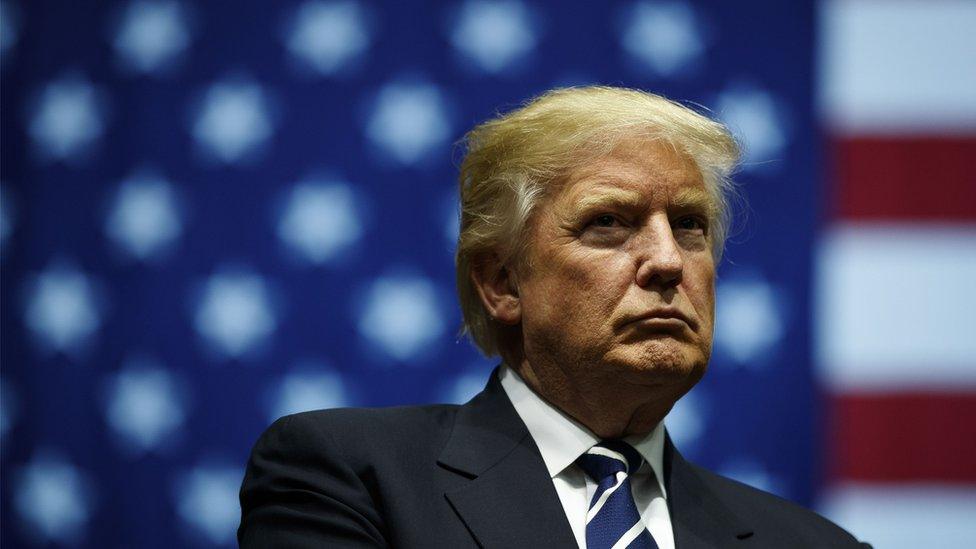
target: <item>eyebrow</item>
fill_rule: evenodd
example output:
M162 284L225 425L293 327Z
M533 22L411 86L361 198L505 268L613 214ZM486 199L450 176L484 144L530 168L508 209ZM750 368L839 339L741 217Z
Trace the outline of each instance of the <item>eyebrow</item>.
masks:
M609 209L635 207L640 206L645 201L641 193L618 188L602 188L579 199L575 203L577 213L584 213L605 208ZM671 200L671 206L682 210L700 210L712 216L717 215L717 208L711 195L705 190L698 188L687 188L679 191Z
M586 212L596 209L612 207L632 207L640 205L643 201L641 194L635 191L631 191L617 188L606 188L582 197L575 203L577 211Z
M671 205L678 208L684 209L701 210L708 213L709 217L717 214L718 209L711 195L703 189L699 188L686 188L678 192L671 200Z

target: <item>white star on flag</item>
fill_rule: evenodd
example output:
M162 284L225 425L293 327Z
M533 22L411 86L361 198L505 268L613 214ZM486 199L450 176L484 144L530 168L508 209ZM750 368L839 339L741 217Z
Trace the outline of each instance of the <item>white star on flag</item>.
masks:
M345 385L342 376L323 365L314 363L300 364L294 372L286 374L274 390L271 399L269 421L273 421L286 415L313 410L341 407L347 405Z
M458 404L462 404L468 401L484 389L493 367L490 363L482 363L470 367L458 374L447 384L442 392L441 400L448 403Z
M206 284L201 302L196 312L194 324L198 333L220 353L230 357L239 358L251 350L265 338L272 334L276 326L276 319L271 309L270 298L265 282L260 276L244 272L225 272L211 276Z
M513 0L470 0L463 3L450 36L450 40L456 49L474 61L485 72L494 74L503 71L535 47L536 41L529 14L524 4Z
M106 222L106 234L125 251L141 261L151 259L168 246L180 235L182 228L173 192L168 181L150 172L140 172L132 175L121 184Z
M787 498L791 495L784 492L786 487L781 478L773 473L759 461L753 458L737 458L725 463L718 472L723 475L753 487Z
M779 299L774 290L767 282L757 277L739 278L728 278L719 284L716 293L716 304L715 341L716 347L729 356L739 365L754 367L766 366L767 361L763 359L774 345L782 339L785 331L781 316Z
M193 129L193 134L199 145L203 150L224 163L233 164L247 160L253 152L257 152L272 135L273 125L269 111L268 99L260 86L256 84L242 81L234 82L227 81L214 84L205 93L201 108Z
M202 534L207 542L216 545L224 545L233 542L237 527L240 521L240 506L238 497L243 471L235 467L223 466L199 466L182 475L176 485L177 512L181 520Z
M686 448L694 447L706 430L706 405L700 392L690 392L681 398L667 415L665 421L668 433L679 447Z
M779 160L787 143L787 139L782 112L773 96L766 91L752 86L735 85L722 92L717 100L716 111L722 120L740 139L744 145L743 156L743 168L747 170L781 165L782 162L769 162Z
M138 452L150 451L161 445L166 437L173 433L184 421L184 411L177 392L177 384L171 373L155 361L146 359L132 359L125 363L122 370L110 380L105 414L107 422L126 444Z
M447 139L450 130L440 90L435 85L419 83L409 84L395 83L384 86L379 92L374 109L366 127L366 135L376 146L401 164L415 164L427 156L432 149L440 145Z
M186 26L185 15L180 4L173 1L136 0L128 5L123 13L117 34L113 43L116 53L126 66L138 72L151 73L166 66L189 45L190 37Z
M386 276L374 281L367 292L364 302L364 307L358 322L358 328L362 336L397 360L407 361L424 349L443 333L444 323L438 311L438 301L435 288L429 280L415 276Z
M626 52L644 64L658 75L667 77L672 76L688 68L692 62L698 59L704 51L704 44L694 12L689 4L682 2L642 2L634 3L625 13L623 32L621 36L621 45Z
M365 51L370 46L370 38L363 9L358 3L350 1L325 2L321 1L309 1L301 5L296 12L291 30L287 39L287 48L292 55L322 75L330 75L340 70Z
M349 186L342 182L319 179L310 179L296 185L290 192L282 215L278 225L278 235L281 240L297 251L310 262L320 264L327 262L342 250L356 242L360 237L362 232L355 199Z
M103 124L98 93L90 83L78 77L69 76L62 78L47 85L41 93L37 108L30 120L28 131L34 142L35 147L40 157L57 160L73 160L81 157L87 149L101 137L103 130Z
M15 473L15 486L13 494L13 504L20 517L27 523L29 533L41 543L53 541L63 544L72 544L78 542L90 517L90 482L86 476L69 462L52 454L41 454Z
M93 285L85 274L66 264L58 264L48 268L29 283L28 299L25 315L26 324L44 347L50 350L73 354L82 349L87 340L99 329L100 319L95 302L96 297Z

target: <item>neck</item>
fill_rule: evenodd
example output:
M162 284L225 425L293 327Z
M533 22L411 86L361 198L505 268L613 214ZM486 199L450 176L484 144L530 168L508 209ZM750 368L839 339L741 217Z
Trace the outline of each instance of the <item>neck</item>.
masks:
M674 395L664 387L632 386L623 386L619 384L595 383L584 392L577 384L572 383L559 368L544 368L534 367L524 358L515 369L530 388L542 398L583 425L600 438L611 439L648 434L663 420L681 394Z

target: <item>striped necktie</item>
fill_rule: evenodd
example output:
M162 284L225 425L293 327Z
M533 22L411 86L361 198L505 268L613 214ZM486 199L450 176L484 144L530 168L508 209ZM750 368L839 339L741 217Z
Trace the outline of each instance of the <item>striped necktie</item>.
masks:
M628 475L637 472L643 461L639 453L627 443L617 440L609 440L595 445L578 459L577 463L598 486L589 507L586 518L586 539L587 549L657 549L657 545L642 521L635 504Z

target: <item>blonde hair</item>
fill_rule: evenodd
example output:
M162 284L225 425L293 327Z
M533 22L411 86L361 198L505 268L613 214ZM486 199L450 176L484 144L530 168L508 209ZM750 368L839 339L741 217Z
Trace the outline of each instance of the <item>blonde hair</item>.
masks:
M690 157L698 167L717 214L712 223L712 251L717 263L720 258L730 223L729 200L733 190L730 176L739 158L739 146L725 126L685 106L660 96L638 90L598 86L551 90L529 101L522 107L483 123L468 132L462 143L467 147L459 173L460 229L456 254L457 286L464 324L463 329L486 356L498 355L503 337L503 326L493 321L485 309L470 274L479 261L496 260L503 265L522 260L524 254L526 227L535 206L553 182L584 162L609 153L621 139L639 137L664 141Z

